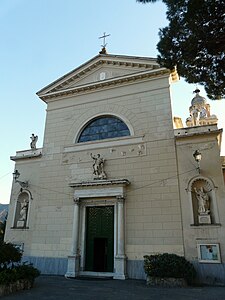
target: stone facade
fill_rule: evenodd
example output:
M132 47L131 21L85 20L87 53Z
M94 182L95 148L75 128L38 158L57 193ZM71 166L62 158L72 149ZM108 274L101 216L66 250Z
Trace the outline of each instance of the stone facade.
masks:
M224 258L223 250L225 246L224 241L224 229L225 223L224 212L225 208L224 197L224 183L219 147L222 131L218 129L216 125L207 125L205 126L193 127L175 130L179 178L179 184L183 225L184 247L185 255L188 260L194 261L199 273L200 280L209 283L225 283L224 278L224 266L223 262ZM206 261L201 263L197 263L199 259L197 248L201 245L210 245L213 244L219 244L221 257L220 263L215 263L212 261ZM210 206L209 213L203 214L199 213L198 202L195 191L198 188L202 188L208 197ZM202 158L199 166L193 164L193 154L196 149L201 150Z
M100 54L37 93L40 98L47 103L47 114L43 147L18 152L12 157L21 175L21 181L28 181L28 187L22 190L18 182L13 182L9 214L5 239L23 246L24 257L29 260L45 274L63 274L67 276L92 275L111 276L118 279L133 278L145 278L143 267L143 255L166 252L184 255L189 259L197 261L196 240L217 241L223 248L224 232L224 219L218 212L225 209L222 200L224 190L217 137L222 133L212 125L201 128L178 129L174 133L169 89L171 83L177 79L176 72L171 73L167 70L159 67L155 59L104 54ZM96 272L85 268L87 235L87 207L112 206L114 212L113 239L113 268L111 272ZM207 179L215 191L213 223L206 227L193 224L194 215L188 194L192 178ZM79 137L86 125L102 116L112 116L124 122L131 133L127 136L79 143ZM190 172L185 171L193 168L192 151L200 147L207 153L204 160L213 154L216 165L209 158L207 167L202 165L202 174L197 174L195 169ZM29 203L25 228L15 226L16 212L21 193L27 193ZM91 155L99 155L104 158L104 168L107 178L93 178L93 160Z

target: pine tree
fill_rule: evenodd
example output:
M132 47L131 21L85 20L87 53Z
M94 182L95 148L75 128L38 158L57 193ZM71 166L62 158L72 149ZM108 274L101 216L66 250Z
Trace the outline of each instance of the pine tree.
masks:
M198 83L204 86L208 97L213 100L224 98L225 94L225 85L224 81L225 67L225 17L224 13L225 5L225 0L161 0L167 5L167 19L170 21L168 26L159 31L160 40L157 46L159 52L158 61L161 66L172 69L176 66L180 76L184 77L188 83ZM137 0L137 2L146 3L151 2L155 2L158 0Z

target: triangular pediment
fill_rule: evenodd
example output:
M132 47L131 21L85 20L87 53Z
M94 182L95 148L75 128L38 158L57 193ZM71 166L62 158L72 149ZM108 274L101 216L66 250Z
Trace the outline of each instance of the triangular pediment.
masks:
M131 67L131 68L119 66L120 65L108 65L104 63L100 66L95 68L91 71L87 72L82 76L75 79L70 83L68 83L63 87L59 87L55 90L59 90L68 88L72 88L93 83L101 82L105 80L121 77L126 75L130 75L142 71L140 70L145 70L144 68L138 69L140 68L135 68Z
M85 63L52 83L38 92L37 94L41 99L45 98L45 96L52 95L61 91L65 91L73 89L79 87L91 85L105 82L110 80L124 78L122 77L127 77L147 71L161 69L154 58L150 58L130 56L115 55L105 54L100 54Z

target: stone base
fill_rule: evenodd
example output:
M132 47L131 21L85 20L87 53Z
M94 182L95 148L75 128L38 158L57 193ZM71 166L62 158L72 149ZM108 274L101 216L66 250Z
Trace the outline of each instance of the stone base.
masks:
M75 255L73 256L68 256L68 260L67 271L65 275L65 277L70 277L74 278L78 276L79 270L79 261L80 257L79 255Z
M124 280L127 279L126 269L126 265L127 257L124 255L120 255L122 256L116 256L115 259L115 272L113 278L114 279Z
M207 214L203 215L198 215L198 218L199 224L211 224L211 216Z
M3 285L0 285L0 297L15 293L18 291L27 289L31 289L33 286L34 281L32 280L24 279L20 279L22 280L17 280L16 282Z
M186 287L187 285L187 283L185 279L183 278L169 278L153 277L147 276L147 285L151 286L166 287L166 288L171 287L171 288L176 287Z
M17 227L20 228L24 228L25 226L25 221L24 220L21 220L17 221Z

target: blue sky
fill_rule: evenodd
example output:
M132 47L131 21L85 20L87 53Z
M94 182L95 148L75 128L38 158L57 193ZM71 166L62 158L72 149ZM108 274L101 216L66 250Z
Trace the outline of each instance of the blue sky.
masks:
M0 123L1 152L0 159L0 203L9 203L14 163L9 159L10 155L15 155L16 151L29 149L30 137L33 132L39 136L37 147L42 147L44 130L46 105L36 95L37 91L96 55L100 51L101 41L97 38L105 32L111 34L107 41L107 49L110 54L117 54L156 57L157 53L156 46L159 38L158 31L167 24L165 13L165 6L160 2L153 4L142 5L133 0L89 1L67 0L0 0L0 34L1 38L0 57L0 110L1 114ZM187 84L182 80L172 86L173 110L174 115L182 117L184 122L188 115L188 110L195 86ZM211 106L211 112L219 117L219 127L225 127L225 105L225 101L208 101ZM201 86L201 95L205 96L204 90ZM221 152L225 155L225 149Z

